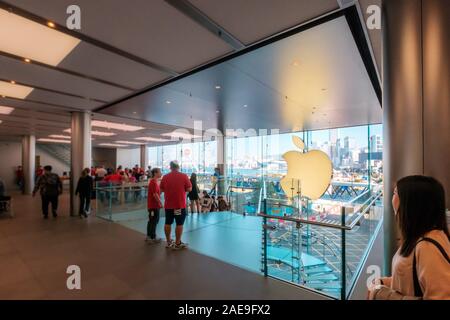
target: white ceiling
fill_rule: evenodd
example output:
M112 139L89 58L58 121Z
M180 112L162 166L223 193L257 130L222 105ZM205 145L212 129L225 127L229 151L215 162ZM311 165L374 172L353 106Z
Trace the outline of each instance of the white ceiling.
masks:
M0 97L0 104L17 108L10 116L0 115L0 139L17 138L26 133L36 133L39 138L51 134L61 134L61 128L65 129L70 126L70 110L92 110L164 81L172 77L225 56L236 51L229 44L186 15L163 0L79 0L75 3L80 6L82 17L82 29L77 31L82 41L55 68L37 63L25 63L20 58L0 53L0 80L12 81L36 88L23 100ZM189 0L201 13L247 46L338 8L337 0L226 0ZM67 6L75 2L71 0L5 0L0 2L3 7L8 3L42 19L65 25ZM154 117L151 122L126 119L119 120L126 123L142 122L150 129L144 133L150 135L169 131L174 127L157 123L163 120ZM94 144L101 141L126 140L134 138L133 134L126 133L112 138L95 139ZM370 32L371 40L375 43L374 51L378 64L380 48L377 33ZM368 4L368 0L362 0L363 12ZM118 50L109 50L95 41ZM185 106L186 118L191 110ZM109 116L94 114L100 119ZM85 41L86 36L95 42ZM275 84L266 84L277 89ZM135 136L142 136L142 131ZM210 117L215 118L214 112Z

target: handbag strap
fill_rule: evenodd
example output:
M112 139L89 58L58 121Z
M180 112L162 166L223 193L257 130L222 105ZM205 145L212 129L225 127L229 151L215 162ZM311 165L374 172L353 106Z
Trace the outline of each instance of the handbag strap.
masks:
M413 277L414 291L414 295L417 297L422 297L423 293L421 289L418 277L416 265L416 255L415 250L414 248L413 265ZM423 238L417 242L416 245L422 241L426 241L431 243L435 245L447 261L450 265L450 259L443 247L440 244L440 243L433 239L429 238Z

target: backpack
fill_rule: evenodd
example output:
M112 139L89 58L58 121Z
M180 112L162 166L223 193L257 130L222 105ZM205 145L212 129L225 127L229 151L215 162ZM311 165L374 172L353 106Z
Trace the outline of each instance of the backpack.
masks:
M51 174L44 176L44 187L43 194L46 196L55 196L59 195L59 185L60 181L59 180L59 176L55 174Z
M416 265L416 256L415 251L414 249L413 264L413 277L414 291L414 295L417 297L423 297L423 293L419 282ZM419 242L424 241L429 242L435 245L450 265L450 259L442 246L436 240L429 238L424 237L416 243L416 246Z

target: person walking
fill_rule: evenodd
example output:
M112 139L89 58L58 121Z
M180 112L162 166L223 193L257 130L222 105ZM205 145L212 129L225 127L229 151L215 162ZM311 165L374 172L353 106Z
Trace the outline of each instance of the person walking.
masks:
M190 192L193 188L188 176L180 172L179 171L179 164L175 161L170 161L170 173L164 175L161 181L160 188L164 194L165 200L164 204L166 219L164 229L167 243L165 247L170 248L175 250L179 250L187 247L187 244L183 243L181 240L184 222L186 217L186 192ZM176 224L175 235L175 243L171 238L171 227L175 219Z
M93 187L93 178L89 175L91 171L89 168L85 168L82 172L81 176L78 181L75 193L75 195L79 195L79 214L80 218L84 217L87 218L87 214L90 210L90 203Z
M42 212L45 220L48 218L48 207L51 202L53 218L57 218L58 198L62 191L62 184L60 179L57 174L52 173L52 167L48 165L44 167L44 174L40 176L38 180L32 193L33 197L34 197L38 190L40 192L42 204Z
M148 207L149 219L147 225L147 234L146 241L150 243L161 243L161 238L157 238L156 233L156 228L159 221L160 215L160 208L162 208L162 204L160 196L160 187L159 185L161 176L162 176L160 168L153 168L151 173L152 177L149 182L148 191L148 197L147 199L148 203Z
M188 193L188 197L190 201L190 206L191 212L192 214L196 210L197 213L200 213L200 204L199 195L200 191L197 182L197 175L194 173L192 173L190 179L191 184L192 186L192 190Z

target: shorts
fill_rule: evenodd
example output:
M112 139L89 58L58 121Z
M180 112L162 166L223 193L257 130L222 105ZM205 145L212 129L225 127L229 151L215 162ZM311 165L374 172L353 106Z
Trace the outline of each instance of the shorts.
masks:
M177 214L176 216L175 211L177 209L165 209L165 224L168 225L172 225L175 219L175 221L177 226L182 226L184 223L186 216L186 209L184 208L182 209L178 209L181 210L181 214Z

